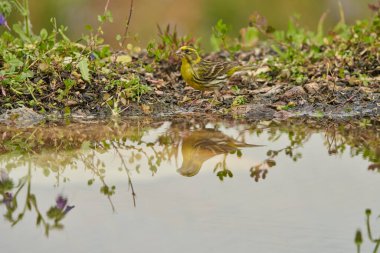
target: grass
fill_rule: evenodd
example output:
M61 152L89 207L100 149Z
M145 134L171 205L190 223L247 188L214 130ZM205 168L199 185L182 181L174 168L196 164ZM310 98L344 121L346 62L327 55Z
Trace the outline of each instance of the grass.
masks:
M9 30L4 26L0 39L0 102L2 111L22 106L30 107L42 113L56 111L69 113L73 107L84 108L93 112L104 110L117 115L129 108L132 104L151 103L156 99L155 95L162 85L158 87L157 81L153 82L151 76L166 77L167 86L173 86L178 81L169 75L178 70L179 60L174 53L181 45L192 45L199 48L199 39L186 36L179 36L175 27L158 28L158 41L152 40L144 50L130 44L123 48L123 52L115 52L104 41L102 28L105 23L113 21L112 14L106 7L104 13L98 16L99 26L95 28L86 25L87 33L77 41L72 41L66 34L68 27L58 25L55 19L51 19L51 29L45 28L38 32L32 31L30 22L28 0L21 1L0 1L0 13L6 18L12 15L20 14L20 21L11 25ZM342 10L341 19L331 31L325 32L323 28L323 15L316 31L309 31L301 26L297 17L291 18L287 30L277 30L267 24L266 18L254 13L250 18L249 27L243 27L238 38L227 36L231 28L220 19L212 29L211 43L216 51L228 51L230 59L235 59L244 51L250 52L254 49L260 49L262 53L249 63L260 67L264 65L270 69L258 77L266 82L280 82L301 85L314 81L318 82L325 81L340 82L348 86L360 86L373 87L377 85L380 72L379 68L380 28L380 3L369 6L375 12L371 19L359 20L353 25L346 24ZM238 96L233 99L233 105L240 105L250 102L243 96ZM117 35L117 41L124 41L124 37ZM164 90L165 94L173 90ZM175 87L175 92L181 92Z

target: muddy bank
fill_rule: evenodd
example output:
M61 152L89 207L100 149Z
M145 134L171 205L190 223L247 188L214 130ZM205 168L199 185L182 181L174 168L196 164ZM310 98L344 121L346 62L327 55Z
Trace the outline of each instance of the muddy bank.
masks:
M217 104L211 104L212 93L206 94L206 97L199 98L199 92L185 86L182 82L178 81L177 85L171 86L164 86L141 98L140 103L131 103L122 110L121 117L136 116L144 116L157 117L208 114L213 117L242 118L249 120L263 120L295 118L323 118L335 120L346 119L359 119L368 118L376 121L380 121L380 91L363 87L345 87L328 83L310 83L303 86L283 85L263 85L259 88L250 90L242 88L240 94L235 94L226 88L222 92L223 96ZM65 118L80 120L104 119L111 117L112 113L109 109L98 107L94 110L85 106L71 106L71 113L67 115L57 110L42 114L26 107L9 110L4 110L0 117L0 124L13 125L20 127L31 126L46 121L53 121ZM240 105L233 104L236 99L243 97L245 103ZM183 92L176 93L176 89ZM177 96L172 95L174 91Z
M205 54L196 39L188 36L181 37L168 26L165 30L159 29L158 41L150 43L145 49L129 44L120 51L112 50L109 45L93 43L82 44L57 37L57 34L37 36L31 45L25 43L24 38L0 39L0 43L6 51L0 62L3 71L0 75L0 113L5 123L20 117L10 115L9 111L22 107L29 108L47 118L56 117L69 117L78 118L118 116L156 116L192 113L205 113L255 119L266 119L308 116L312 117L343 118L349 117L379 119L380 100L380 3L368 6L374 14L371 18L360 20L351 25L345 24L344 18L331 30L324 34L322 20L317 32L307 30L295 19L290 20L288 30L276 30L268 24L265 18L258 14L250 16L248 27L242 27L240 38L229 38L222 30L214 52ZM196 48L203 59L222 62L235 61L244 66L249 66L250 71L234 77L221 91L218 103L211 103L212 91L200 97L200 93L185 84L179 72L181 61L175 52L184 45ZM242 35L251 33L249 41ZM214 26L213 33L218 30L218 26Z
M339 77L339 69L330 75L324 76L325 66L321 65L312 65L308 71L309 78L301 84L293 79L267 63L268 59L275 54L267 48L259 48L253 51L236 53L233 58L242 64L255 66L253 70L234 77L221 91L221 95L216 103L212 103L213 92L206 92L202 98L200 91L195 90L185 84L179 72L180 60L174 57L165 61L158 62L144 51L134 56L128 64L121 62L115 62L113 67L115 72L106 74L100 72L93 75L94 79L92 83L84 82L76 72L62 72L60 77L71 78L76 84L63 92L63 87L68 83L59 83L54 75L45 72L42 77L36 76L32 81L36 83L45 83L39 87L41 91L32 95L25 93L14 94L10 91L2 90L3 95L0 99L4 106L0 106L0 123L10 124L16 118L21 121L33 119L29 112L15 111L7 107L18 107L13 103L3 103L10 100L31 109L49 119L66 117L79 118L102 118L114 115L127 116L157 116L193 113L210 113L214 115L241 117L253 119L266 119L308 116L313 117L344 118L349 117L378 119L380 115L380 71L378 66L372 66L369 72L371 76L364 80L349 76ZM217 61L228 61L232 56L224 51L203 56L207 59ZM130 85L131 80L137 82L135 86L121 88L122 85ZM119 52L113 57L124 57L123 52ZM128 92L133 92L134 98L129 97ZM114 77L111 82L109 74ZM29 104L25 102L30 101L34 102Z

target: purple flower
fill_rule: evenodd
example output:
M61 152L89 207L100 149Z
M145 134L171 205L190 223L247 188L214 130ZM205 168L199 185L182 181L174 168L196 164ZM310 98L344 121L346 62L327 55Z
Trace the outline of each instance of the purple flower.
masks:
M59 195L56 200L56 206L58 209L63 210L65 207L67 203L67 198L65 198L61 195Z
M63 213L65 215L72 209L76 206L73 205L71 206L67 205Z
M56 200L56 207L62 211L64 215L68 213L69 211L75 207L74 205L72 206L67 205L68 200L66 199L68 198L66 198L61 195L59 195Z
M11 204L13 200L13 196L12 193L6 192L3 197L3 202L9 209L11 206Z
M4 26L9 30L10 30L9 25L8 27L7 21L4 15L2 14L0 14L0 26Z
M7 24L7 22L5 18L1 13L0 15L0 25L3 26L6 24Z

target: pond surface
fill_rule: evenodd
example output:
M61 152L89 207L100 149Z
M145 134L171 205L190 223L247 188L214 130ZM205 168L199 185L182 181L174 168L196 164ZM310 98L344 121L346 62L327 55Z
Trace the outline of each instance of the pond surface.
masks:
M204 118L183 117L170 119L148 119L138 118L113 121L51 123L27 129L19 129L9 126L0 126L0 211L3 215L0 225L1 252L240 252L345 252L377 252L380 223L376 218L380 213L380 147L379 126L367 121L357 123L302 120L245 122L236 120L215 121Z

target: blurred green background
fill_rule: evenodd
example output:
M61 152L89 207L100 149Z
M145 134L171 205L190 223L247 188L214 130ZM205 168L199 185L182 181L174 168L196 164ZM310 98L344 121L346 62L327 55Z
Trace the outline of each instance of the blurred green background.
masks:
M326 22L327 29L336 23L339 19L339 5L337 0L217 0L135 0L130 29L131 42L143 46L150 40L156 38L157 30L157 24L164 26L168 24L176 25L180 35L187 34L196 37L202 37L202 45L207 46L211 29L218 19L222 18L232 28L231 35L237 34L241 27L247 26L249 17L252 13L257 12L266 17L269 24L278 29L285 28L290 17L295 14L299 14L301 24L314 31L322 14L328 10ZM85 25L91 25L96 27L98 14L102 14L106 0L39 0L30 2L32 23L35 32L44 27L50 27L50 18L56 16L58 23L69 27L68 35L74 40L78 39L85 31ZM106 42L112 45L116 45L115 36L123 33L124 22L129 11L130 0L110 0L109 8L112 12L114 17L114 23L105 27L105 34ZM347 23L352 23L357 19L370 17L370 12L367 7L368 3L372 3L376 0L341 0Z

